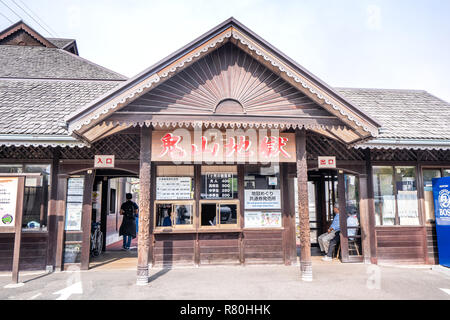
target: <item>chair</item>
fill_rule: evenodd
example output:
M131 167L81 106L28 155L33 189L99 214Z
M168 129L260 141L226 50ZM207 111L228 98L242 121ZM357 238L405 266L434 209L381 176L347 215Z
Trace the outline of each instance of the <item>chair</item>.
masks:
M358 243L356 238L349 238L348 240L348 244L349 252L352 251L356 251L356 252L358 256L360 255ZM339 257L340 249L341 249L341 245L340 242L338 248L337 252L336 257Z

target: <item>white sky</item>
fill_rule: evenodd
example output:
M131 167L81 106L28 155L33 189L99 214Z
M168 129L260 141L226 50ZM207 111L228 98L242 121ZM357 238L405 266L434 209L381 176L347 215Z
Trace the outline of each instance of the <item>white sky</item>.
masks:
M425 90L445 100L450 102L450 0L387 0L383 1L373 0L307 0L285 1L241 0L214 1L210 0L171 1L135 0L0 0L0 30L12 24L7 18L15 22L20 19L4 5L6 4L42 35L51 35L22 11L16 4L25 9L29 8L51 28L61 38L76 38L80 56L130 77L138 73L232 16L331 86L346 87L415 89Z

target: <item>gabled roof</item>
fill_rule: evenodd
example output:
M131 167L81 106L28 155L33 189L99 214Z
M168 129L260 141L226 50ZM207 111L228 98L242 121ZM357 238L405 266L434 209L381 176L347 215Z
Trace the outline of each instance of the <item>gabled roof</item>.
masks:
M0 44L8 39L12 37L16 34L23 32L30 36L42 45L48 48L55 48L56 46L46 38L25 23L21 20L16 23L8 27L0 32Z
M75 39L46 39L21 21L0 32L0 145L35 145L52 146L61 145L68 146L79 145L86 146L81 141L70 136L65 128L63 118L68 114L80 108L118 85L128 78L67 51L66 49L76 50Z
M344 129L338 128L336 132L340 131L344 140L355 141L378 135L379 124L356 107L323 82L255 34L249 29L233 18L230 18L184 47L125 82L114 91L103 96L81 110L70 115L66 118L70 131L81 135L97 125L101 126L103 122L113 113L120 109L194 63L226 42L232 41L264 65L272 70L324 108L331 114L337 116L341 119ZM334 135L328 131L334 128L310 127L324 134ZM151 121L142 121L138 125L156 125ZM296 122L293 126L305 127L304 123ZM279 126L275 118L273 118L274 125Z

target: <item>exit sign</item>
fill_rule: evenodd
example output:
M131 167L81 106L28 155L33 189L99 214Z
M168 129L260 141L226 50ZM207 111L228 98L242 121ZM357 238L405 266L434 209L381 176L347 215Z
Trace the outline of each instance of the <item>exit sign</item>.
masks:
M319 156L318 159L318 168L336 168L336 157L334 156Z
M94 167L99 168L114 168L114 155L95 155L94 163Z

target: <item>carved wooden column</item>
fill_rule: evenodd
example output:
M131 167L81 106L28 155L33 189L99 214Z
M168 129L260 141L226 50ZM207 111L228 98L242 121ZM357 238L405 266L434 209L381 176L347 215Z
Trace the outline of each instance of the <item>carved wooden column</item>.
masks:
M149 258L150 234L150 212L151 200L150 196L151 192L151 149L152 129L144 126L141 127L140 140L140 166L139 177L140 181L139 208L139 219L138 242L138 255L137 278L137 285L144 285L148 284L149 272L148 262Z
M300 228L300 245L301 249L300 254L300 264L302 281L312 281L312 265L311 258L310 235L309 213L308 202L308 187L307 182L308 178L307 171L306 140L306 129L296 129L296 155L297 177L298 199L299 226Z

